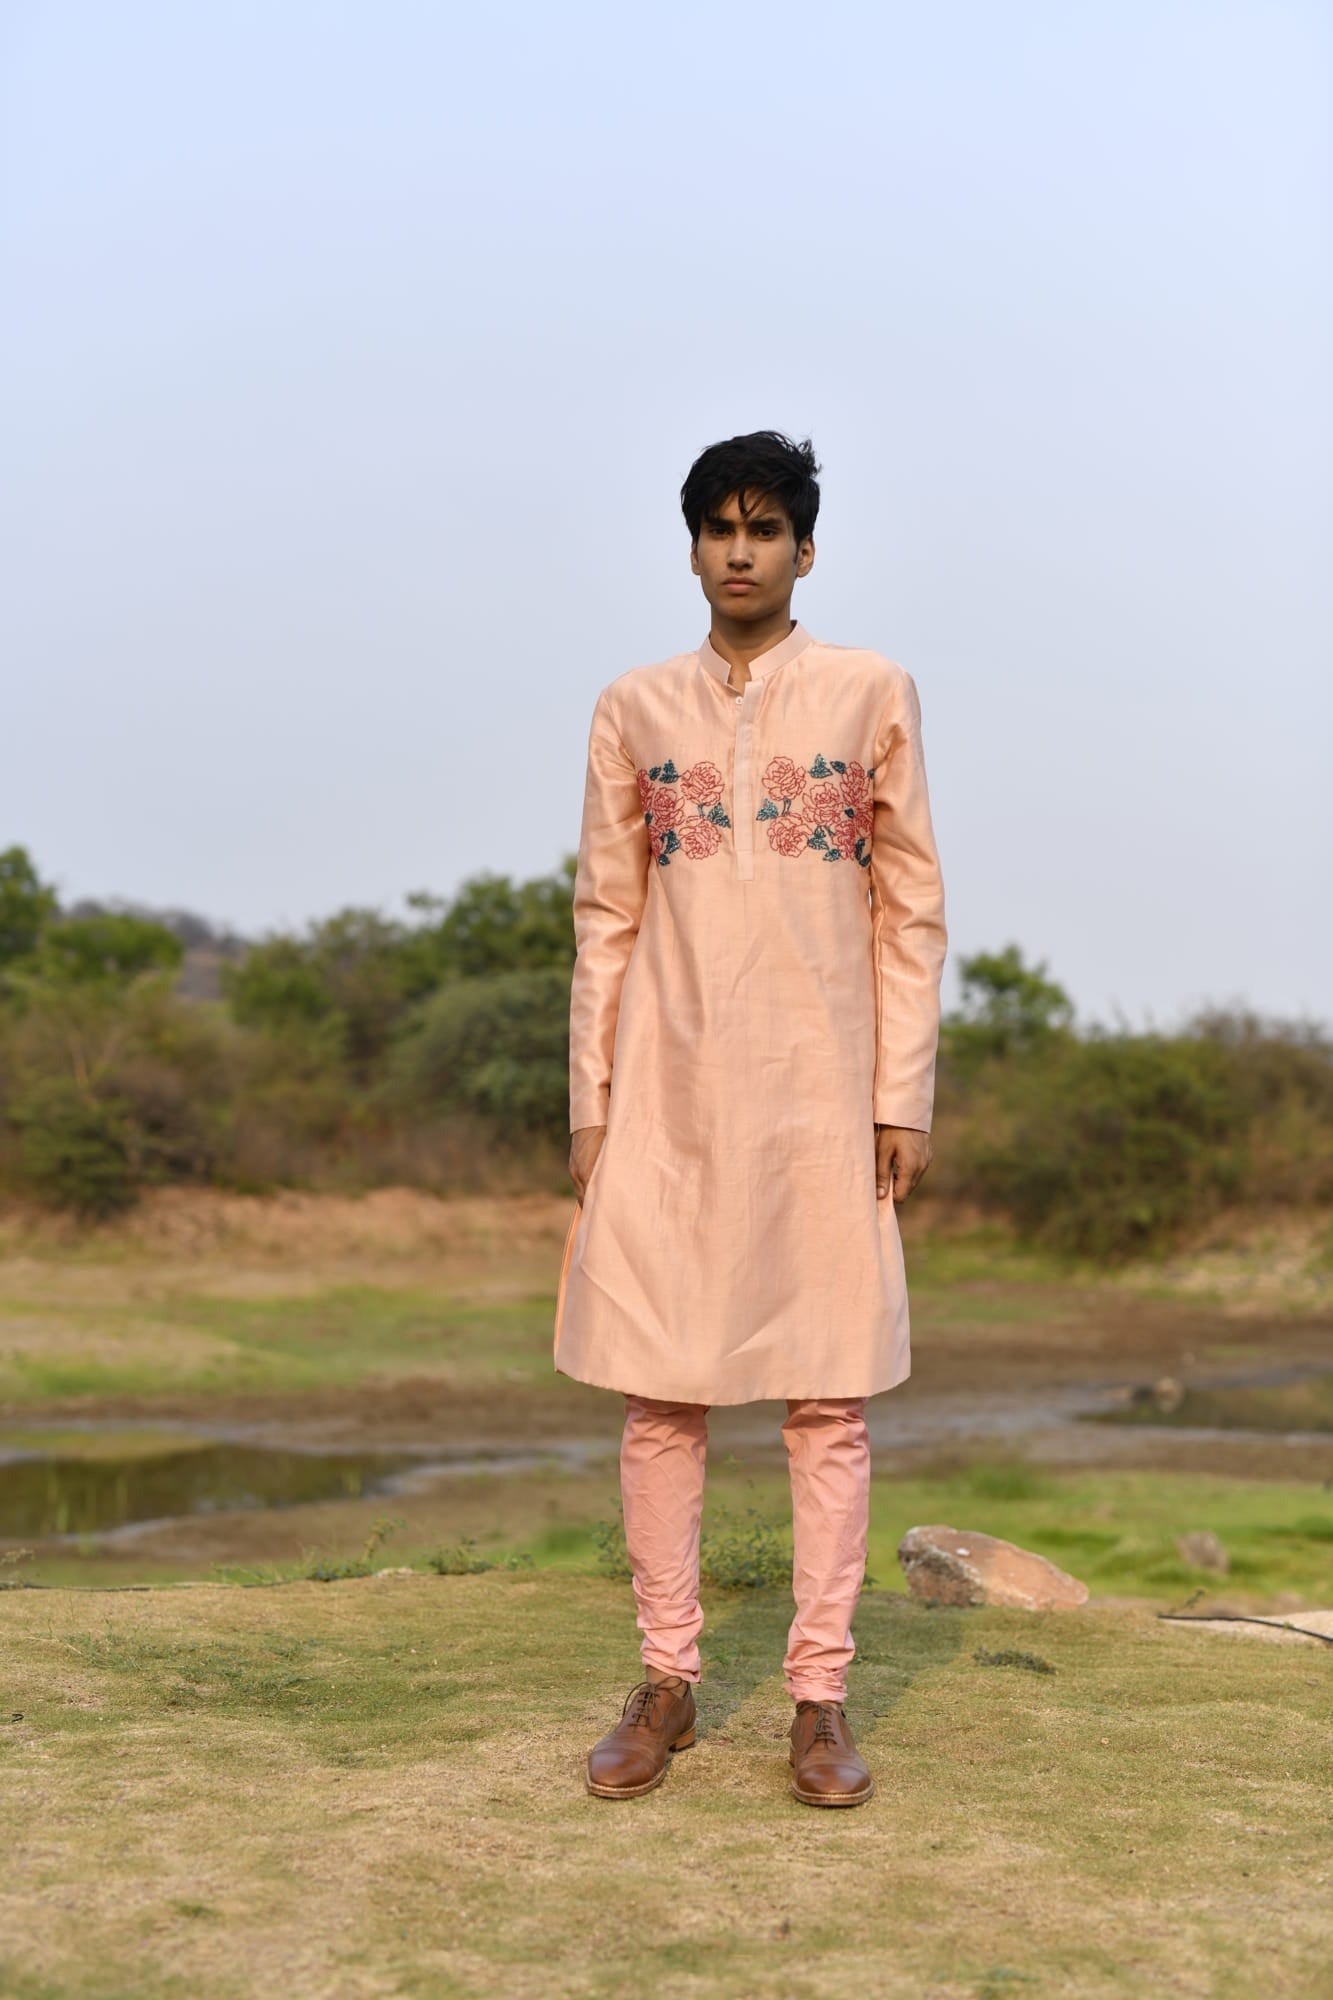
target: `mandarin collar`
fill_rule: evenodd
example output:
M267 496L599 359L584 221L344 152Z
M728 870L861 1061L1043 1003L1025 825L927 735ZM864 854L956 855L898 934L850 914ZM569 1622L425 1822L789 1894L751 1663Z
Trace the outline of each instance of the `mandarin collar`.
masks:
M812 636L798 620L786 638L780 641L750 662L750 679L760 681L794 658L813 642ZM713 676L727 685L731 664L715 651L709 638L705 637L698 650L699 661Z

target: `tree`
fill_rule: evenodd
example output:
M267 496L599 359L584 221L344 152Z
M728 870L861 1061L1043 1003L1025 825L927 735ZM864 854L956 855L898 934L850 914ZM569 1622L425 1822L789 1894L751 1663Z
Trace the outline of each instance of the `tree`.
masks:
M15 845L0 853L0 967L29 956L35 949L44 927L56 913L58 906L56 893L50 886L42 883L28 853L23 847Z
M947 1018L954 1042L986 1054L1001 1055L1029 1049L1072 1027L1073 1004L1063 988L1046 977L1046 961L1034 967L1025 966L1020 948L1012 943L995 953L978 953L961 961L962 1006Z
M146 973L176 971L184 954L180 941L160 923L127 914L106 912L100 915L61 919L47 924L23 968L41 981L59 985L92 985L125 986Z

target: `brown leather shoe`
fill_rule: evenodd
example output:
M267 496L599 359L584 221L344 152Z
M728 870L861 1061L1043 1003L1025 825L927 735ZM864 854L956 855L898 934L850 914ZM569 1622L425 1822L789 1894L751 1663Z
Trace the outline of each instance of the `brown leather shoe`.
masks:
M634 1798L654 1789L666 1776L671 1753L692 1746L695 1740L695 1704L692 1684L675 1677L661 1683L643 1682L632 1689L625 1702L620 1723L594 1746L587 1759L587 1790L600 1798Z
M798 1702L791 1732L792 1794L803 1803L819 1806L855 1806L868 1800L874 1792L874 1779L858 1751L841 1703L806 1700Z

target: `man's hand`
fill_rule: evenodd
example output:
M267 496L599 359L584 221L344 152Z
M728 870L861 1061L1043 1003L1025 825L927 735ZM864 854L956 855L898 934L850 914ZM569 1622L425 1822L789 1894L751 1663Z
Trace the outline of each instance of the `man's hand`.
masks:
M580 1204L584 1199L588 1182L605 1138L607 1128L604 1124L577 1129L572 1135L568 1170Z
M875 1124L875 1138L877 1198L886 1198L891 1188L895 1201L902 1203L915 1188L931 1163L933 1152L929 1133L915 1129Z

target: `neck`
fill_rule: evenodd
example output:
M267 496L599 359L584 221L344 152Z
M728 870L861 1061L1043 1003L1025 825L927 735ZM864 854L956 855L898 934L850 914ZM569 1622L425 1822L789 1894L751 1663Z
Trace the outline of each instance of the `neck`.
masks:
M788 637L796 624L787 605L762 622L733 620L714 608L709 638L713 649L732 666L742 670L744 677L748 678L749 666L754 659Z

